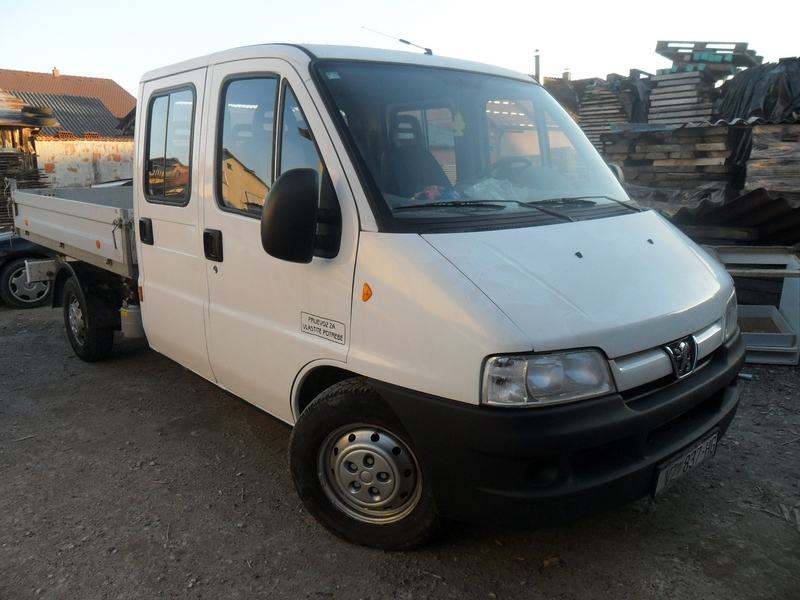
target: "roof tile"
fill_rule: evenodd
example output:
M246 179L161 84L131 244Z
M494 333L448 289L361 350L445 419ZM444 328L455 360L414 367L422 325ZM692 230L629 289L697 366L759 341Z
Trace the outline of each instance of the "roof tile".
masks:
M135 106L136 100L133 96L111 79L34 72L0 69L0 88L12 92L28 92L76 96L88 98L98 98L116 118L122 118Z

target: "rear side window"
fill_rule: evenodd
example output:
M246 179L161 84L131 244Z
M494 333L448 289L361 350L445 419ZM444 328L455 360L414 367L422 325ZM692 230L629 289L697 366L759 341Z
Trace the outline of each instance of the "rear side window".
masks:
M191 151L193 133L194 93L193 89L185 88L156 95L151 99L148 118L146 149L145 195L148 201L180 205L188 204L190 193Z
M517 158L529 160L531 165L542 166L542 156L539 132L537 128L532 100L522 99L504 99L489 100L486 104L485 108L488 124L490 164L494 164L501 160Z
M218 160L217 197L221 208L259 216L272 184L274 126L278 81L275 77L254 77L229 81L224 85L220 119L221 131L217 153Z

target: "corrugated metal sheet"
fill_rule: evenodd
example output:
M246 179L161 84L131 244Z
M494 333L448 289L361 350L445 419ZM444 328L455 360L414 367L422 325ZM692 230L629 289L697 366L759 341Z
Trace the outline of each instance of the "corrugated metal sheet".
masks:
M27 105L52 108L56 119L61 124L62 129L46 127L41 130L42 135L54 135L61 131L68 131L80 137L87 133L92 132L104 137L110 137L119 136L118 120L99 99L75 96L12 91L10 93L21 100Z
M791 124L800 123L800 114L795 117L779 120L771 120L760 117L738 118L729 120L721 119L710 121L709 120L688 123L683 127L706 127L743 126L748 126L766 124Z
M761 117L739 118L728 120L721 119L715 120L705 120L690 122L678 125L667 125L636 123L612 123L608 125L612 133L627 131L638 132L664 131L685 128L708 127L725 127L748 126L767 124L793 124L800 123L800 114L796 117L777 121L765 119Z
M762 245L800 245L800 200L784 197L761 188L733 197L721 186L710 184L691 191L667 190L657 190L650 188L640 188L626 184L626 189L642 206L656 210L663 214L679 227L686 225L743 228L754 231L757 236L757 242Z
M94 98L98 98L116 118L123 118L135 105L136 101L134 97L115 82L110 79L13 70L5 69L0 69L0 88L28 93L52 94Z

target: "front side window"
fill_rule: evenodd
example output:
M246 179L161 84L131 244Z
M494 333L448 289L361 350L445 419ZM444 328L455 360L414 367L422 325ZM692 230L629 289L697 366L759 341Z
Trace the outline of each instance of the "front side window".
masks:
M255 77L230 81L223 87L220 123L221 127L217 151L217 199L222 208L259 216L272 184L273 146L274 127L278 80L273 77Z
M148 120L146 150L145 195L150 201L182 205L188 202L190 193L191 149L193 134L194 95L193 89L181 89L154 96L151 100Z
M471 224L491 228L493 221L504 227L549 222L567 222L636 210L627 207L628 197L605 163L571 118L544 89L532 82L463 71L399 64L352 61L318 61L317 74L332 101L331 112L340 116L339 125L355 146L355 160L363 165L362 173L368 173L375 208L383 229L422 230L443 226L452 229Z
M295 168L310 168L322 172L321 160L305 117L291 88L287 85L285 89L282 119L282 130L280 152L280 165L279 174Z

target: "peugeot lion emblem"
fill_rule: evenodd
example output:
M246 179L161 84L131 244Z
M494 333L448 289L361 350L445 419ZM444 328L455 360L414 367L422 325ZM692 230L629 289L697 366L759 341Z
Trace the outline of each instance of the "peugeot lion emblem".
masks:
M669 356L672 364L673 370L677 378L681 379L691 374L696 367L697 353L696 343L692 335L682 339L666 345L664 348Z

